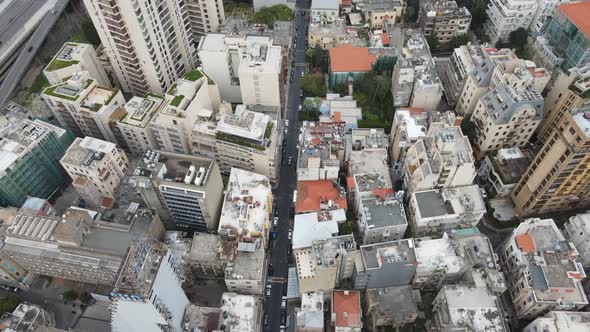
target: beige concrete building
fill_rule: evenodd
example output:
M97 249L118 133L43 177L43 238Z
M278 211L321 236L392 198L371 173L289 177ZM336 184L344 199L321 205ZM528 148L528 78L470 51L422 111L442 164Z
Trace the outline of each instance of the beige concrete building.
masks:
M463 7L459 7L455 1L444 1L433 0L429 1L420 2L419 24L426 38L433 36L441 43L445 43L449 41L454 37L467 33L471 22L471 15L467 8Z
M574 244L580 255L580 260L586 269L590 268L590 241L588 241L590 234L590 213L586 213L578 214L569 218L569 221L564 224L563 233L567 240Z
M175 83L165 94L165 106L158 109L158 112L148 124L148 129L153 136L155 145L151 148L158 150L186 154L191 154L190 137L193 127L198 120L204 118L208 118L219 109L220 101L219 92L216 85L211 81L199 70L193 70Z
M73 180L73 184L77 191L87 204L95 208L103 206L111 207L112 201L118 197L117 189L129 166L129 161L126 155L121 149L117 148L115 144L90 137L83 138L85 139L77 138L70 146L64 156L60 161L61 164Z
M355 45L354 41L358 40L355 34L347 31L344 22L340 21L337 21L330 24L312 23L309 25L308 32L308 40L310 47L318 46L325 50L338 46L348 44Z
M355 3L358 9L363 12L371 28L377 29L393 27L397 21L401 19L402 12L405 5L405 1L391 0L366 0L361 2Z
M586 276L582 265L577 261L579 254L574 245L566 241L552 219L544 219L532 218L520 223L505 243L498 250L502 267L505 272L509 294L518 318L534 318L546 313L551 310L579 310L587 305L588 301L581 282Z
M55 85L61 83L76 73L83 71L88 71L91 78L95 79L99 85L107 88L111 86L110 82L105 71L100 62L94 48L91 44L66 42L54 57L44 69L43 73L50 85Z
M134 154L142 154L145 150L157 146L156 140L151 130L149 130L149 124L160 112L166 108L168 103L163 97L152 94L147 94L143 97L135 96L128 101L124 106L124 112L127 114L121 118L116 124L118 130L125 141L130 152Z
M408 149L404 160L403 173L404 185L408 195L414 192L433 189L471 185L476 174L475 163L470 143L467 137L463 135L460 127L447 125L443 123L432 123L425 137L420 139Z
M97 80L91 77L89 71L81 71L73 74L65 81L51 86L42 91L41 95L60 124L69 129L78 137L89 136L115 143L119 143L109 123L115 119L119 108L125 104L125 99L120 91L99 85Z
M577 208L590 206L590 172L587 167L590 162L590 107L575 109L565 113L559 125L548 138L512 192L511 197L514 202L516 215L522 217L534 214L539 214L571 208Z
M419 291L413 290L411 286L400 286L398 287L391 287L372 289L367 289L365 295L365 313L369 327L371 331L377 331L379 327L384 327L391 326L400 328L407 324L413 323L420 313L418 306L420 298Z
M143 95L148 92L163 93L168 88L180 77L195 67L196 54L192 36L191 26L187 7L183 2L168 0L158 2L142 0L138 1L116 0L109 1L95 0L83 0L91 19L106 50L114 71L123 90L136 95Z
M544 117L538 129L538 134L539 140L543 142L547 140L552 133L553 129L557 127L562 120L565 114L569 109L580 107L584 104L590 102L590 65L580 68L571 68L568 73L558 69L556 80L545 98L544 111Z
M485 158L486 153L504 148L522 147L527 144L542 119L543 109L543 96L532 86L517 90L508 84L500 84L481 97L470 120L474 124L476 135L475 148L478 159Z
M145 210L135 210L141 213L132 213L128 206L106 211L102 214L89 210L69 208L62 216L39 216L19 213L12 224L5 229L5 245L2 250L19 264L33 273L80 282L112 286L126 257L131 242L141 236L156 239L163 235L164 229L157 215Z
M524 332L534 332L538 331L551 332L569 332L590 330L590 312L551 311L542 317L538 317L522 330Z
M320 180L337 179L340 165L344 162L345 154L345 134L346 126L345 122L324 123L310 122L304 121L301 127L302 134L301 134L299 154L297 161L297 177L298 181L311 180Z

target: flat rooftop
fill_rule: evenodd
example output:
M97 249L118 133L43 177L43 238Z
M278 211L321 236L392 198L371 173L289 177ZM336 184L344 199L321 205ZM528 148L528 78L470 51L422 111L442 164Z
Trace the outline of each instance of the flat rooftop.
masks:
M80 98L88 93L88 90L94 81L94 79L90 77L88 71L82 71L74 74L65 82L45 88L42 93L43 95L61 99L62 101L77 102L81 102ZM86 105L90 105L88 101Z
M312 241L328 239L338 234L338 222L342 222L345 221L345 213L342 209L338 215L343 215L344 220L337 220L332 217L332 211L319 213L315 212L303 214L296 214L294 220L293 232L292 249L298 249L312 246Z
M405 127L405 136L403 141L410 141L417 140L418 138L426 136L428 122L428 117L426 112L422 109L413 109L401 108L397 109L395 114L399 124Z
M378 197L373 197L361 200L360 208L364 210L365 215L367 219L368 228L371 229L375 228L388 227L398 225L406 225L407 222L402 199L398 199L390 198L382 199Z
M468 326L475 332L506 332L508 330L504 323L504 318L501 310L498 306L498 299L493 295L489 294L485 288L481 288L465 286L444 286L441 290L439 294L446 299L447 306L450 322L456 326Z
M438 239L423 238L414 240L416 259L419 263L417 268L419 272L421 270L432 271L444 267L449 274L458 273L464 267L463 258L458 255L449 238L445 237Z
M152 118L157 114L160 107L164 104L164 100L162 97L148 93L145 97L133 96L124 106L124 107L128 114L121 122L125 124L140 127L146 127Z
M512 184L517 182L528 168L530 161L520 150L520 149L516 147L514 148L504 149L498 150L496 157L493 157L492 161L494 169L498 174L504 184Z
M261 142L264 140L268 125L271 120L269 116L265 114L248 110L245 105L239 105L236 109L234 114L221 114L221 117L217 124L217 132L233 136L242 137L252 141Z
M83 139L77 137L70 146L61 160L62 163L90 169L95 169L107 154L111 154L114 149L116 149L116 144L88 136Z
M485 204L479 186L475 185L458 187L438 189L418 192L414 193L419 210L421 218L429 218L448 215L469 213L475 211L485 211Z
M392 262L407 262L407 264L412 264L416 262L416 258L413 239L402 239L404 240L393 241L361 246L360 249L366 269L372 269L379 268L384 264Z
M226 267L226 280L233 279L262 280L265 273L265 254L264 250L255 250L251 252L238 251L236 258L232 261L233 263L232 268Z
M220 240L221 242L221 236L214 234L202 233L194 232L193 239L190 251L189 259L193 261L215 261L219 259L218 251Z
M590 139L590 106L586 107L575 110L571 110L570 113L573 119L579 128L580 128L587 139Z
M388 173L384 175L379 173L369 173L365 174L360 174L354 175L356 191L357 190L360 192L369 192L377 190L390 189L392 188L391 180Z
M266 176L232 167L230 174L223 203L219 225L218 233L227 232L235 235L253 238L259 237L265 230L265 224L267 224L270 212L271 188L270 181Z
M261 305L257 296L249 295L243 295L235 293L229 293L227 292L222 294L221 307L223 320L223 324L228 331L254 331L256 326L257 326L261 323L257 321L259 318L259 312Z

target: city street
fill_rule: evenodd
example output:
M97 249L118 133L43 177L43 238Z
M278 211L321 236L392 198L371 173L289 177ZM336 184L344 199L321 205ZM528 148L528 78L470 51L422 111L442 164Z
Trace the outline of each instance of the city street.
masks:
M274 272L268 281L272 286L271 297L266 299L265 311L269 316L269 322L264 331L279 331L283 320L287 323L286 310L281 309L281 301L286 292L286 286L288 271L288 258L287 254L290 243L288 236L290 225L290 209L293 199L293 192L296 188L296 182L297 148L299 131L298 114L298 106L302 103L299 95L301 74L305 69L305 51L306 29L307 23L304 17L298 11L302 9L309 10L310 0L298 0L294 20L299 29L294 29L296 43L292 53L292 58L296 65L290 69L293 74L293 81L289 84L287 109L284 116L289 122L288 133L283 137L286 141L285 154L282 159L286 159L292 156L293 160L292 165L285 164L281 166L278 188L275 193L276 197L276 204L279 209L279 219L276 231L276 238L271 249L270 259Z

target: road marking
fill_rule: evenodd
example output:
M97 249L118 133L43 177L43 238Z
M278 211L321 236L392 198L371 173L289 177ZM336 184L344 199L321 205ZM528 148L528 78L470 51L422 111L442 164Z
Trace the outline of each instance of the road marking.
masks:
M272 282L279 283L286 282L287 280L286 278L272 277L268 277L267 280L268 282Z

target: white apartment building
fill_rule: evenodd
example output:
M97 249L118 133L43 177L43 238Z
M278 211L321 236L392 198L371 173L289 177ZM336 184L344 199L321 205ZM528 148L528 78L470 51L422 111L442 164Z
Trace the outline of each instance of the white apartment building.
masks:
M190 26L192 33L192 41L197 45L202 37L206 34L212 32L217 32L220 24L222 24L225 20L225 12L222 0L185 0L186 9L189 18Z
M212 82L199 70L194 70L180 79L166 92L165 97L166 103L165 107L161 108L154 118L149 122L148 127L154 138L154 149L185 154L191 154L190 138L195 124L199 119L211 117L219 108L220 104L220 99L218 90L216 85Z
M176 255L164 245L156 242L146 241L138 241L131 248L118 277L114 289L110 294L111 302L111 328L113 332L129 332L152 331L164 329L173 332L184 332L184 312L190 303L181 285L185 277L182 275L183 267L186 263L183 258Z
M223 183L217 162L213 159L161 151L147 150L140 159L134 162L128 174L132 174L128 182L133 193L140 194L147 206L156 211L163 221L179 230L193 232L211 232L217 230L223 195Z
M362 199L359 206L357 222L362 239L362 244L371 244L379 242L386 242L403 238L408 224L406 218L405 210L403 204L403 192L397 192L396 194L383 197L376 196Z
M586 331L590 330L590 312L559 311L551 311L542 317L538 317L524 328L522 332L535 332L539 331L550 332L563 332Z
M481 63L484 51L481 45L468 43L467 45L462 45L454 49L450 59L450 68L447 72L446 78L443 82L444 92L450 105L455 107L461 92L461 90L469 74L475 70L477 64ZM486 50L487 49L491 48L488 44L484 44Z
M459 7L455 1L425 1L420 3L419 24L426 38L435 37L439 42L444 43L448 42L454 37L467 33L471 22L471 15L469 11L466 7Z
M269 218L272 208L272 198L271 185L269 179L265 176L251 172L236 168L232 168L229 178L222 207L219 223L218 234L227 237L236 237L238 240L238 246L262 248L266 248L268 243L269 231L271 227Z
M258 296L238 294L230 292L226 292L222 294L221 301L221 311L223 314L218 318L228 331L244 331L261 332L262 330L261 322L263 321L263 304L261 300Z
M586 278L582 263L578 262L579 254L572 242L567 242L552 219L531 218L521 222L508 239L498 251L502 268L506 275L508 291L517 315L522 318L534 318L553 310L579 310L589 304L582 285L582 280Z
M569 218L569 221L564 224L563 232L568 241L573 243L580 254L580 259L585 269L590 267L590 241L588 241L590 234L590 213L581 213L583 214L578 214Z
M453 285L451 286L444 286L438 293L433 302L433 313L432 326L437 331L451 331L464 330L467 325L470 331L478 332L508 332L511 330L505 320L505 316L500 299L484 288L460 285Z
M395 171L399 170L402 166L400 162L408 147L417 142L418 139L426 136L429 118L429 113L421 109L414 109L398 108L395 112L390 136L390 158Z
M410 228L414 237L429 236L441 236L444 232L456 229L475 227L486 212L485 203L480 190L479 186L475 185L430 190L414 192L411 196L409 204Z
M339 17L340 1L336 0L311 0L310 14L311 18L314 23L330 23L338 19Z
M499 149L495 155L487 155L483 160L478 171L478 177L485 182L484 186L491 197L508 197L518 181L528 168L531 159L525 155L519 147L509 148Z
M224 280L228 291L243 294L249 294L262 296L264 292L266 282L267 262L264 248L240 245L238 243L237 252L233 261L227 263L224 270L225 274Z
M471 185L475 177L476 173L473 154L469 140L462 132L460 127L447 125L443 123L432 123L426 135L408 148L403 165L403 176L406 193L410 194L417 191Z
M393 27L401 16L405 5L405 1L391 0L367 0L360 2L354 4L360 9L359 10L364 13L367 21L372 29L377 29Z
M143 0L134 1L122 0L105 1L101 0L84 0L85 5L106 51L118 80L123 90L136 95L143 95L148 92L162 93L180 77L195 67L196 53L192 39L187 7L184 3L176 0L153 1Z
M494 44L499 41L507 41L510 33L520 28L528 29L537 11L538 5L537 0L510 0L506 1L496 0L491 0L486 11L488 18L484 25L484 30L489 37L491 42Z
M60 124L69 129L78 137L89 136L115 143L120 143L109 125L115 118L119 108L125 104L125 100L121 92L107 87L100 86L96 80L91 77L89 71L75 72L66 82L50 86L40 94Z
M146 150L151 148L157 146L155 138L148 126L151 120L157 116L165 106L169 103L161 97L150 93L142 97L136 96L132 98L124 105L124 109L127 114L117 122L117 127L131 152L135 154L141 154Z
M103 200L113 200L118 197L118 187L129 166L129 161L125 153L121 150L113 143L108 142L91 137L85 137L84 139L76 138L60 161L61 164L72 179L74 187L87 204L96 208L103 205Z
M533 86L538 92L543 91L550 78L550 73L544 68L537 67L535 63L527 60L518 59L512 50L508 49L504 49L486 48L482 46L482 51L483 59L476 65L474 70L468 75L457 103L456 111L467 118L471 116L481 97L490 90L502 83L510 85L517 90L524 89L529 86Z
M198 52L205 74L218 85L222 102L239 103L268 106L282 106L282 101L281 83L282 79L282 59L280 46L274 46L270 37L266 36L252 36L230 35L218 33L208 33L199 43Z
M403 107L422 108L428 111L432 111L436 110L443 93L443 89L427 42L420 30L404 30L404 42L401 56L398 60L392 76L392 93L394 101L394 108Z
M532 86L517 90L508 84L500 84L481 97L470 120L474 124L476 133L476 154L480 160L489 152L504 148L519 147L525 146L529 141L543 117L543 96Z
M81 71L87 71L91 78L95 79L98 85L105 87L111 87L111 84L104 69L99 61L94 47L90 44L66 42L54 57L44 69L43 73L50 85L55 85L61 83L66 79Z

